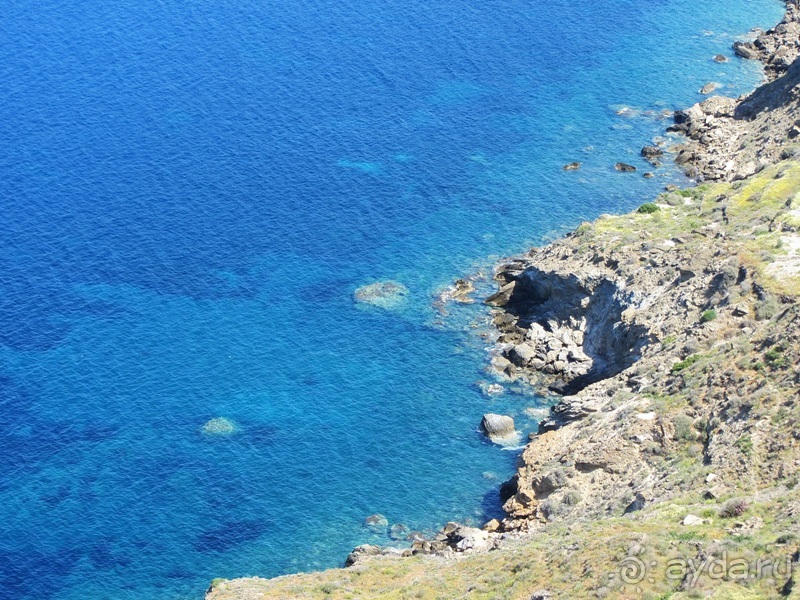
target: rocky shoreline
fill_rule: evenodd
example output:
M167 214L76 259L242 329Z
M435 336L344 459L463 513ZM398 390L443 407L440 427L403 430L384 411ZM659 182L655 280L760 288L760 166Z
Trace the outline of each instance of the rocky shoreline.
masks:
M685 142L672 149L677 163L702 184L694 188L666 192L629 215L604 216L549 245L501 262L494 273L498 291L486 299L497 334L490 366L501 380L519 380L562 396L521 454L516 475L500 488L507 518L476 528L450 523L431 539L415 539L409 550L361 546L348 556L346 570L330 576L350 582L349 597L400 597L353 591L356 579L367 586L365 575L399 561L420 579L435 571L443 578L465 557L474 556L485 571L502 557L524 555L535 536L545 540L568 531L582 531L614 521L614 527L649 532L642 539L660 540L657 532L683 527L716 527L714 535L771 534L772 521L800 540L800 496L795 490L800 459L798 392L800 388L800 233L800 162L794 161L794 139L800 140L800 0L788 0L784 21L752 41L733 45L738 56L763 61L768 82L739 99L712 97L676 114L671 131L685 135ZM283 597L292 584L309 597L331 597L311 590L316 583L293 576L269 581L256 578L215 582L207 593L207 600ZM530 566L531 579L548 585L549 591L531 589L497 597L575 597L557 590L568 589ZM500 415L486 415L482 428L488 436L509 437L515 427ZM616 590L590 569L593 595L603 598ZM694 537L661 540L665 558ZM565 565L571 565L570 549L591 542L575 535L561 553ZM641 154L652 161L664 160L664 149L646 145ZM693 556L707 556L715 546L693 541ZM792 592L792 574L769 585ZM456 295L460 301L470 301L463 282ZM765 507L745 520L751 504ZM728 523L729 513L743 520ZM602 538L608 530L593 529Z

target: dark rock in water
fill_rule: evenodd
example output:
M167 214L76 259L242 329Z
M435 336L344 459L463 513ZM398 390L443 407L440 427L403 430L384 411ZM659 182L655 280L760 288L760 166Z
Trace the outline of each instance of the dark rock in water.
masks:
M469 295L476 290L472 281L462 278L456 280L454 284L454 289L451 294L452 299L457 302L466 304L475 302Z
M426 540L424 534L418 531L412 531L407 535L406 540L413 542L421 542Z
M582 163L578 162L572 162L562 167L563 170L568 171L573 171L577 170L581 167Z
M656 146L644 146L640 151L641 156L648 160L654 158L660 157L664 154L662 149Z
M389 524L388 519L384 515L380 514L374 514L369 516L365 520L365 526L376 531L384 530L384 531L388 528Z
M640 155L643 157L654 166L657 167L661 166L659 159L664 154L662 149L656 146L646 146L641 149Z
M720 54L718 54L713 57L714 61L718 63L725 63L729 62L729 59L725 56Z
M645 172L643 175L643 177L649 179L654 177L655 175L654 173L650 172Z
M619 162L615 164L615 168L617 171L624 172L634 172L636 171L636 167L627 163Z

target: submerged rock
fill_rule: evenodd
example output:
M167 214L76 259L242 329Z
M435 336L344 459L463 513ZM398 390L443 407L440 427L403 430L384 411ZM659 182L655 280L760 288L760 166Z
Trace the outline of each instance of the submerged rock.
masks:
M212 419L203 425L202 432L209 435L223 436L230 435L236 432L237 428L235 422L223 417L218 417L213 419Z
M389 280L376 282L359 287L354 293L354 300L359 303L369 304L378 307L386 309L395 308L405 300L408 295L408 289L400 283Z
M396 541L400 541L407 540L411 534L410 529L405 525L401 523L396 523L391 526L389 530L389 537Z
M380 514L374 514L365 518L365 526L375 531L380 531L385 532L389 525L388 519L384 515Z
M567 164L562 167L562 170L567 171L573 171L578 170L581 166L582 163L578 162L572 162L568 164Z

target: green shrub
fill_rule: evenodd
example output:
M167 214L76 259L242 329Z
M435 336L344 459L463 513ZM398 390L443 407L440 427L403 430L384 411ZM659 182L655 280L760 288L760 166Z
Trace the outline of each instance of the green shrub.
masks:
M784 348L781 346L775 346L765 353L765 358L768 365L773 368L781 368L787 365L788 361L784 355Z
M671 370L674 373L680 372L690 367L699 361L703 356L699 354L693 354L684 360L674 364Z
M659 211L660 209L656 204L652 203L646 203L638 207L637 212L643 214L651 214Z
M747 456L751 455L753 451L753 443L752 438L748 435L742 435L734 444L741 452Z
M706 323L715 320L717 317L717 312L713 308L702 313L700 320L701 323Z
M690 441L695 440L697 436L693 426L694 424L693 420L685 414L679 414L673 419L673 423L675 432L675 438L679 440Z

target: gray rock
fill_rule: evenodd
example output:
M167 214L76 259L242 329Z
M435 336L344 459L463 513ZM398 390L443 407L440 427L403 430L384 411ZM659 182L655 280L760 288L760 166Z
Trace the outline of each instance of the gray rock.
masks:
M623 162L619 162L615 164L615 170L622 172L635 172L637 168L632 165Z
M577 170L581 167L582 163L578 162L572 162L568 164L563 166L562 169L566 171L573 171Z
M500 415L492 413L489 413L484 415L480 425L481 429L489 439L494 441L500 439L507 439L512 437L516 434L514 421L512 417L504 415Z
M715 82L709 82L702 87L699 91L700 94L705 95L710 94L716 90L720 85Z

